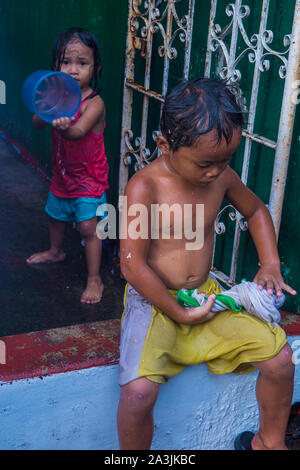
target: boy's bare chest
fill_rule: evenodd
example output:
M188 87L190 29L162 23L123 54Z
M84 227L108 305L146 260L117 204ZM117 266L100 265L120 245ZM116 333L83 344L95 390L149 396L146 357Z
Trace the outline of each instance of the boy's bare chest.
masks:
M203 214L205 227L210 226L215 220L220 209L223 200L224 194L221 187L213 187L199 188L191 188L186 189L181 187L175 188L165 187L162 185L157 190L154 204L152 206L152 211L156 213L158 212L164 214L170 213L170 220L172 220L172 214L183 219L190 218L194 220L198 217L200 213Z

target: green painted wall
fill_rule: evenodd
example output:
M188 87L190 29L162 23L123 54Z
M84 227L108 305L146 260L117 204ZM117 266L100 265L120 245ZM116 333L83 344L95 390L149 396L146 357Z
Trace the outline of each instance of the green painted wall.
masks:
M21 88L26 77L35 70L49 68L52 44L55 35L63 28L76 25L90 29L99 37L102 48L103 62L103 96L107 110L107 127L105 133L106 148L110 166L110 202L116 203L117 197L122 105L124 60L127 24L128 0L25 0L0 0L0 48L1 54L0 79L5 81L7 88L7 105L0 105L0 126L5 127L9 134L25 143L32 152L46 167L50 167L50 140L49 129L39 133L31 128L31 114L22 103ZM300 150L300 114L297 108L294 138L292 147L279 242L279 248L283 272L287 282L300 292L299 242L300 222L300 162L298 157ZM274 58L269 72L261 75L261 83L255 131L275 140L277 136L283 81L278 77L279 60ZM264 202L268 203L274 157L274 151L253 143L248 184ZM190 78L203 77L210 1L196 0L190 74ZM284 50L283 35L291 32L294 1L271 0L268 28L274 32L273 50ZM257 258L253 244L247 232L242 236L238 267L238 281L243 277L251 280L257 268ZM229 270L233 232L233 223L224 235L218 238L216 265L225 272ZM244 0L243 4L251 6L251 15L243 21L249 35L258 32L261 5L261 1ZM240 66L242 77L240 84L248 103L253 67L246 56ZM155 54L153 58L151 88L159 92L159 80L162 60ZM170 88L181 80L182 58L179 54L177 61L170 65ZM137 96L134 104L135 116L133 124L134 136L140 135L141 102ZM300 312L300 293L295 298L288 297L285 307L290 312ZM158 128L158 106L154 103L150 109L151 131ZM229 2L221 0L216 20L222 25L229 23L223 9ZM233 159L232 165L240 174L244 143ZM137 78L144 66L137 50ZM155 47L162 43L158 36L154 41ZM242 50L245 46L240 42L237 50ZM178 8L186 9L183 4L178 3Z
M21 94L22 84L29 74L36 70L45 69L50 69L52 48L53 41L58 32L67 27L76 26L87 28L97 35L100 41L103 65L103 79L102 96L105 102L107 110L107 126L105 132L105 144L110 167L110 190L108 196L111 202L116 202L117 195L120 142L124 65L124 55L127 26L127 17L128 7L127 0L118 0L113 2L106 0L28 0L22 2L18 0L0 0L0 50L1 54L0 77L6 84L6 105L0 105L0 125L6 129L10 135L24 143L31 151L34 156L50 169L51 165L50 130L38 131L32 129L31 120L32 115L23 104Z

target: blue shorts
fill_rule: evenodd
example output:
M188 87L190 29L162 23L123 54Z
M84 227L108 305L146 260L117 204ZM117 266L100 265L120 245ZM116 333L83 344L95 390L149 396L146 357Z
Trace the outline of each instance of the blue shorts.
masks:
M55 196L53 193L49 192L49 194L45 209L48 215L54 219L64 222L70 222L74 221L77 223L95 218L98 207L102 204L107 205L106 193L104 192L100 198L85 197L73 198L63 198ZM107 211L103 212L103 219L107 217Z

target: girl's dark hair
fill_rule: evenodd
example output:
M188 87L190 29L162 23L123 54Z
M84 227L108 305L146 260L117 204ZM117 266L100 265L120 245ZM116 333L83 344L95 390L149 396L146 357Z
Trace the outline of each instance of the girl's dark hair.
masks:
M205 78L202 78L191 81L184 80L167 94L164 102L160 124L161 132L167 140L172 150L175 151L182 146L192 146L200 136L209 132L214 129L216 130L216 137L217 143L220 143L223 135L228 144L231 140L234 130L244 124L244 112L241 105L238 102L238 97L241 93L236 85L230 85L224 81Z
M94 63L93 86L94 90L99 93L101 89L102 85L102 81L101 77L102 73L102 68L100 48L99 42L96 36L92 33L85 29L78 27L74 27L63 30L59 33L55 40L53 48L52 57L52 63L51 68L56 71L60 69L65 55L65 51L67 46L71 40L75 39L79 39L85 45L93 50L94 56Z

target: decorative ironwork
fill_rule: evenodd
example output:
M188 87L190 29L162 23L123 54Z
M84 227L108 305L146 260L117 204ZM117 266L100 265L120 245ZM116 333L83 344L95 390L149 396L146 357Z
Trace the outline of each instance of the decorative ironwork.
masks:
M228 213L228 217L229 217L231 221L235 222L236 221L242 231L246 231L248 229L248 225L247 222L244 217L239 214L234 206L230 205L227 205L219 212L215 221L215 230L216 234L220 235L226 232L226 227L224 223L220 221L221 218L226 210L231 209L231 212Z
M270 198L269 209L273 219L277 236L279 231L283 199L295 112L295 104L291 98L293 90L293 85L299 74L297 68L300 59L300 55L295 45L299 44L300 34L300 1L296 0L292 34L286 34L283 38L283 44L284 50L278 51L272 48L274 33L267 26L270 0L262 0L261 16L259 28L259 32L249 36L243 21L251 14L250 6L242 4L242 0L235 0L235 3L229 3L225 9L226 15L232 19L223 27L214 23L217 9L218 0L211 0L211 8L206 59L205 76L211 76L212 53L218 53L218 63L216 71L220 78L236 83L240 82L242 76L239 66L244 57L248 57L249 62L254 65L250 102L246 129L243 130L243 134L246 139L241 177L242 181L247 184L252 145L253 140L275 150L275 159ZM284 90L277 142L253 133L260 81L260 74L270 70L272 56L280 60L281 64L278 71L280 78L285 80ZM236 279L237 262L241 231L247 229L246 225L241 224L242 216L236 211L236 223L232 254L232 259L229 277L226 277L229 285ZM216 234L225 232L225 225L216 223ZM242 92L237 97L245 107L244 98ZM243 46L237 47L239 38L242 38ZM224 282L224 272L220 275Z
M127 61L125 71L124 102L123 108L128 117L123 118L122 134L123 144L121 150L122 167L120 176L121 180L120 186L121 194L125 186L122 181L126 181L128 173L127 169L130 164L134 164L135 171L142 168L153 160L159 154L155 143L153 152L146 145L146 140L148 121L149 98L153 98L163 103L168 86L169 68L169 62L176 59L178 55L178 51L174 44L177 37L184 46L184 64L183 77L188 78L193 20L194 0L188 0L188 12L180 18L175 5L182 0L131 0L129 14L129 33L130 37L127 42ZM164 61L161 94L149 89L153 43L153 36L159 34L162 38L163 44L158 46L157 53ZM143 93L143 108L141 124L141 135L134 138L133 132L131 128L132 112L132 89ZM134 54L136 49L140 49L142 55L145 59L145 69L144 84L137 84L134 80ZM153 131L152 135L154 142L159 131Z
M135 147L131 142L134 138L132 130L127 130L124 135L124 138L127 149L128 149L124 157L124 164L129 167L132 163L132 157L135 158L134 168L136 172L137 171L142 168L151 162L157 155L157 146L151 155L151 153L149 149L141 145L141 138L136 136L134 143ZM155 143L159 131L153 131L152 136Z
M220 50L221 54L219 60L218 75L223 79L228 79L237 82L241 80L241 72L237 67L243 58L248 55L249 62L253 63L257 62L260 73L270 70L270 56L276 56L282 63L279 69L279 75L283 80L286 76L287 64L287 57L289 52L290 40L290 34L285 35L283 39L283 45L287 48L283 51L276 51L269 46L273 41L274 35L272 31L266 29L258 34L254 34L249 38L243 20L249 16L251 12L250 7L238 3L234 4L230 3L225 9L227 16L232 18L229 24L222 29L219 24L214 24L211 30L211 35L208 48L214 52ZM225 39L233 31L236 24L240 33L244 41L246 48L236 57L232 48L228 48ZM223 65L224 61L226 65Z
M273 49L274 34L267 26L270 0L261 0L261 16L258 31L251 35L247 33L246 20L251 15L251 7L242 4L242 0L236 0L226 5L225 12L230 21L225 26L215 23L218 0L211 0L205 68L205 76L211 76L212 58L214 54L218 54L216 72L219 77L237 84L241 81L242 73L240 69L242 62L246 57L253 66L253 72L251 93L248 105L247 124L242 134L246 138L241 176L242 181L247 184L252 145L253 141L274 150L275 155L270 198L268 206L273 219L277 235L279 230L296 106L297 102L291 97L295 95L295 84L300 78L299 70L300 56L300 0L294 0L295 8L292 32L283 36L282 43L282 50ZM152 153L146 145L148 122L149 100L154 99L162 103L168 87L169 67L170 62L178 58L178 44L183 44L185 57L182 77L188 78L189 72L195 0L129 0L129 11L124 90L119 194L123 196L128 177L128 165L133 164L136 171L149 163L158 155L157 147ZM278 75L284 82L284 89L277 141L254 133L254 127L261 74L270 70L272 57L279 60ZM225 233L226 225L219 220L227 208L232 209L229 216L235 225L231 267L229 275L218 272L219 277L230 286L234 283L236 278L237 262L241 231L247 230L247 224L240 213L231 206L226 206L218 215L216 223L216 233ZM163 60L162 92L150 91L150 77L154 35L163 39L156 52ZM134 137L132 129L132 107L134 90L143 95L143 105L140 136ZM135 83L134 68L136 50L140 50L142 56L145 60L144 84ZM176 5L180 1L182 7L186 5L186 14L179 18ZM242 106L246 106L244 95L240 92L236 94ZM152 137L154 142L158 131L152 131Z

